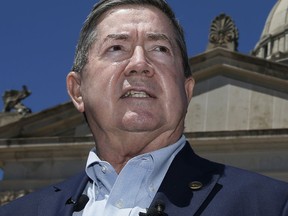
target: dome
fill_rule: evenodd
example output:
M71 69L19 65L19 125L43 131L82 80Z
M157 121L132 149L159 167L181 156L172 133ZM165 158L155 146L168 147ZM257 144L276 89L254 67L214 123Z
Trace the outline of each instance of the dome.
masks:
M261 36L253 51L253 54L259 57L279 62L288 62L288 0L278 0L270 12L267 19Z
M270 35L276 35L280 33L281 33L287 29L288 19L288 15L287 11L288 7L288 0L278 0L270 12L270 13L266 21L264 29L262 33L261 38L264 38Z

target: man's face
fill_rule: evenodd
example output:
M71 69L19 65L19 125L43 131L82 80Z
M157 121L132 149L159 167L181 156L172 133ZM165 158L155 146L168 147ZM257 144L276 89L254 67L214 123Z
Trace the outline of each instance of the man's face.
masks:
M118 7L107 12L102 18L97 27L97 31L96 40L89 51L88 62L80 76L79 81L80 96L81 100L76 106L81 112L85 111L90 126L93 132L97 133L102 130L106 133L113 132L147 132L162 133L169 130L173 130L183 124L187 106L191 97L194 82L192 78L185 79L183 69L180 51L176 44L174 31L172 25L169 20L161 11L154 7L134 6L131 5Z

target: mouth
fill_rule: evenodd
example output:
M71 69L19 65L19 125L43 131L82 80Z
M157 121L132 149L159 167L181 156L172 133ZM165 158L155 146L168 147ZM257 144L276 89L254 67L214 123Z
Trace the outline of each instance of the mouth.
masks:
M141 91L132 90L128 91L120 98L151 98L152 96L146 92L145 91Z

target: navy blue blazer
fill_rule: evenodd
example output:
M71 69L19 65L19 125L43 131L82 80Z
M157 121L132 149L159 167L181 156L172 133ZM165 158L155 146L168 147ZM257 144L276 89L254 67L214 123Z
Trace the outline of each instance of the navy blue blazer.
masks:
M151 205L159 200L165 204L165 208L164 212L169 216L274 216L288 216L288 184L254 173L212 162L197 156L193 151L188 142L178 154L173 161ZM83 172L63 182L32 193L16 200L0 208L0 216L71 216L73 212L74 202L78 200L84 189L89 179L86 174Z

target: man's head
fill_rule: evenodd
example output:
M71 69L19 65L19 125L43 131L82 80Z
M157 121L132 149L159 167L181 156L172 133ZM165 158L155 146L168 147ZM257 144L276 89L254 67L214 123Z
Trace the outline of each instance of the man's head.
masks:
M67 78L68 91L76 108L81 112L85 112L88 123L95 137L97 143L110 143L115 149L121 145L128 149L137 148L146 151L159 148L174 142L180 137L184 129L184 120L192 93L194 82L190 73L182 30L178 25L174 16L164 1L156 0L121 0L106 0L97 5L85 23L78 46L74 68L75 71L70 72ZM153 143L149 148L147 147L149 143ZM101 14L96 14L97 10Z
M187 77L191 76L191 71L189 65L187 51L186 46L183 29L176 18L174 13L165 0L102 0L93 7L93 9L87 18L81 31L75 55L72 71L81 72L84 68L88 60L88 53L91 46L96 39L97 31L97 25L103 14L109 10L118 6L129 5L150 5L155 7L162 11L170 20L173 25L175 31L176 39L178 45L180 49L183 61L183 65L185 76Z

